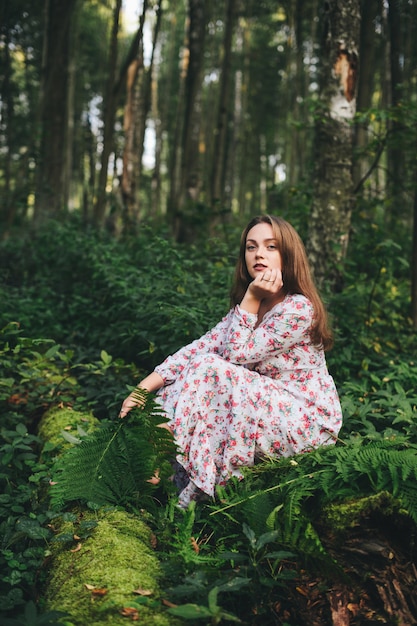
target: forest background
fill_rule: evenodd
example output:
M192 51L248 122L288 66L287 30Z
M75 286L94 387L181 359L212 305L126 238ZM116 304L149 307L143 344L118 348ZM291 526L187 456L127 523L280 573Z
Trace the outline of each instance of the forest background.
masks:
M392 443L397 453L416 449L417 213L417 2L410 0L259 0L138 2L133 23L122 0L0 1L0 207L1 437L1 596L8 618L37 595L44 576L40 571L50 514L38 491L50 473L40 462L37 430L41 416L51 406L63 405L92 413L102 421L113 420L129 385L180 346L203 333L225 313L241 229L251 216L263 212L282 215L297 228L305 242L314 274L330 312L336 344L327 360L340 392L346 421L340 438L345 446ZM358 479L356 497L389 490L416 523L417 494L407 481L417 477L414 461L404 455L395 467L374 457L371 487ZM379 596L379 610L388 620L394 601L415 616L417 609L403 587L403 600ZM346 485L341 491L334 480L333 500L346 498ZM270 594L259 584L265 597L263 605L272 614ZM411 534L406 552L414 563ZM190 562L178 575L189 573Z

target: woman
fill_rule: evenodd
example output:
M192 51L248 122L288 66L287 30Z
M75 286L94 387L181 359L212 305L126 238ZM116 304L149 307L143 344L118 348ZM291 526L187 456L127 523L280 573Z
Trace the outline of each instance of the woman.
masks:
M264 215L252 219L243 232L232 292L232 307L227 316L207 334L171 355L137 386L150 392L155 392L169 419L168 424L180 451L177 459L191 480L179 495L179 504L184 507L203 494L213 496L216 484L224 484L232 476L241 476L240 467L253 465L256 458L288 456L334 442L341 426L342 417L338 394L326 366L325 351L331 347L332 339L324 307L312 280L303 243L293 227L281 218ZM132 394L123 402L120 417L124 417L137 402Z

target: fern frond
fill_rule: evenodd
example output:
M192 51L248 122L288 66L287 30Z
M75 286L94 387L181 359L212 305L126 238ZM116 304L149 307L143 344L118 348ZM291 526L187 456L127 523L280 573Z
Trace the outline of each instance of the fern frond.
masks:
M50 494L52 507L61 507L67 502L80 500L101 505L106 504L126 506L135 505L151 497L156 487L148 482L158 468L162 484L172 470L168 460L175 456L175 446L171 435L167 429L158 426L166 420L161 410L149 397L143 398L144 402L142 408L132 411L127 418L113 422L99 429L65 452L55 465L53 472L54 476Z
M258 465L245 471L245 480L240 483L233 483L228 492L227 504L219 504L211 511L211 516L220 515L224 521L239 523L245 522L259 534L264 523L267 530L277 529L282 543L289 549L318 559L320 563L332 566L331 560L326 555L315 527L324 506L385 492L390 493L401 508L417 523L417 447L405 444L404 440L379 440L371 443L356 442L343 446L329 446L290 458L280 459L269 459Z

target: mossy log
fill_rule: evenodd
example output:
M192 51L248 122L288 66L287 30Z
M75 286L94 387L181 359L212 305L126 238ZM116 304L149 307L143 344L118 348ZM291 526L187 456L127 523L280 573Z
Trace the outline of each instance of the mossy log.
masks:
M70 616L67 623L76 626L126 625L127 621L133 620L149 626L163 626L180 623L163 612L159 599L161 595L159 583L161 573L158 558L152 546L153 534L143 519L124 510L106 507L93 511L86 507L73 510L54 519L52 525L56 538L51 544L48 562L48 574L43 593L44 609L48 611L57 610L67 612ZM79 425L84 431L91 432L99 423L94 417L66 409L55 408L45 414L39 426L39 434L44 440L64 449L69 445L62 436L62 431L69 432L76 436ZM149 606L135 605L135 600L142 594L150 599Z
M81 511L70 521L58 520L56 530L56 540L52 546L49 578L45 589L44 600L46 609L65 611L70 615L69 622L75 626L96 626L108 624L112 626L126 626L126 616L151 626L166 626L173 623L167 615L146 606L134 605L135 598L142 596L158 600L160 593L158 582L160 575L159 563L151 546L152 537L150 529L137 517L120 510L102 508L98 511ZM87 538L83 539L83 533L80 528L89 528L89 523L96 524Z
M38 431L39 436L46 442L56 445L59 450L63 450L72 444L65 440L62 432L67 432L77 437L78 427L88 433L92 432L99 425L99 420L91 414L80 413L69 408L61 408L55 407L46 412L43 416L39 424Z

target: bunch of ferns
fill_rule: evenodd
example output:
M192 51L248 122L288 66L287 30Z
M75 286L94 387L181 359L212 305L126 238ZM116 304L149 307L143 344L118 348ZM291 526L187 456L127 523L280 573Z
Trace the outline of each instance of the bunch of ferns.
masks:
M53 476L50 494L52 508L62 508L67 502L80 501L99 506L106 504L137 508L151 505L156 491L162 487L169 488L168 476L173 472L169 460L175 457L175 445L172 437L168 430L159 426L168 420L157 403L144 391L138 389L135 393L142 406L133 410L123 419L118 419L101 426L93 433L72 441L76 444L67 450L56 462L53 468ZM157 486L149 482L157 471L161 482Z
M270 530L277 530L277 540L280 544L315 560L317 565L321 563L327 567L332 565L331 560L321 541L318 529L325 516L326 507L381 494L388 494L396 509L408 515L417 526L417 446L411 445L404 440L395 439L366 443L362 439L345 445L328 446L289 458L269 459L245 471L245 481L231 481L227 487L219 489L218 494L221 503L216 505L211 512L212 523L216 525L215 519L220 517L219 526L224 532L227 522L235 527L245 522L257 534Z

